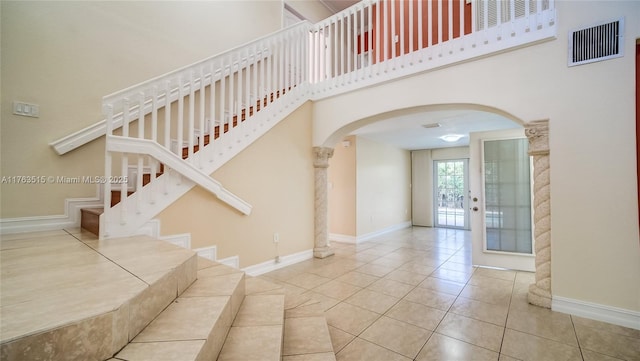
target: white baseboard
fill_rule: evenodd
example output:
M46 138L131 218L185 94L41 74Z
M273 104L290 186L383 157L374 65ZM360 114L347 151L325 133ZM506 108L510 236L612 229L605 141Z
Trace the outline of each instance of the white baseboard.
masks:
M209 247L205 247L201 248L193 249L198 255L199 256L212 261L216 261L217 257L217 247L215 246L211 246Z
M88 198L74 198L65 200L65 213L61 215L40 216L11 218L0 219L0 234L8 234L56 230L80 227L81 213L81 208L92 208L103 207L104 205L101 195L100 187L98 185L96 197Z
M553 296L552 301L552 310L590 319L609 323L621 326L640 330L640 312L587 302L558 296Z
M304 251L285 256L281 256L278 263L274 260L267 261L262 263L243 268L244 272L252 276L257 276L268 272L313 258L313 249Z
M216 262L232 267L238 269L239 267L239 256L233 256L227 258L216 260Z
M329 240L344 243L349 243L353 244L357 243L357 237L355 236L339 234L331 233L329 235Z
M362 235L358 236L353 236L337 234L330 234L329 237L332 241L340 242L356 244L368 241L372 239L381 235L402 229L408 228L412 226L411 221L405 222L386 227L382 229Z

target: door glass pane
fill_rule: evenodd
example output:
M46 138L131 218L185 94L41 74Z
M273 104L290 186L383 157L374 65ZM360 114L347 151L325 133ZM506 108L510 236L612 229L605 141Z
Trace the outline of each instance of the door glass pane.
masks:
M459 160L435 161L435 181L436 187L435 191L436 197L436 226L440 227L463 228L468 228L468 218L465 193L467 192L467 159Z
M507 140L484 141L484 148L485 213L486 239L486 250L532 254L530 165L528 151L528 139L509 139Z

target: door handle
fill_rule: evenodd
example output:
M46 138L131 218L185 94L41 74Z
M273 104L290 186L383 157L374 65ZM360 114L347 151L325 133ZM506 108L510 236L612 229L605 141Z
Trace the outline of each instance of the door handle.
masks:
M480 209L477 207L473 207L472 209L473 211L477 211Z

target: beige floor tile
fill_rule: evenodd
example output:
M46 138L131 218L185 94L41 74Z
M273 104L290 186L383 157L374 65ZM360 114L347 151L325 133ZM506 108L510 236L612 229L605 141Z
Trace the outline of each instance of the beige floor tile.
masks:
M228 296L221 296L217 297L207 297L179 298L170 305L141 332L134 340L134 342L146 342L173 341L203 339L207 339L216 322L221 322L227 325L227 327L231 325L230 300Z
M423 274L400 270L393 271L385 276L385 278L404 283L414 286L416 286L426 279L427 276L423 275Z
M461 283L466 283L471 277L472 273L466 272L455 271L441 268L439 268L430 275L434 277L451 281Z
M354 335L358 335L373 323L373 322L381 316L374 312L363 309L343 302L337 305L326 312L325 316L328 324L332 326Z
M410 361L411 359L394 352L370 342L359 338L356 338L348 345L336 354L337 361L364 361L362 360L371 361Z
M385 316L417 326L431 331L435 330L444 317L446 312L417 303L401 300L386 313Z
M345 274L337 278L336 280L356 286L361 287L366 287L379 279L379 277L374 276L354 271Z
M415 287L410 285L396 281L388 279L380 279L366 288L368 289L377 292L396 297L403 297L411 291Z
M320 303L313 303L305 305L301 305L297 307L285 310L285 319L289 318L308 317L324 317L324 311Z
M512 270L502 270L489 268L479 267L473 275L478 275L482 276L509 281L515 281L516 276L517 272Z
M459 283L445 280L438 278L433 277L429 277L419 284L419 287L425 288L437 291L443 293L451 294L458 296L463 289L465 285L464 283Z
M252 326L250 327L231 327L227 338L218 358L218 361L280 361L281 355L282 333L282 326Z
M445 269L450 270L461 272L469 274L473 273L475 269L475 267L468 263L462 263L447 261L440 266L441 269Z
M382 277L393 271L396 268L394 267L385 266L372 263L368 263L356 269L355 271L371 275L378 277Z
M245 291L246 295L265 293L272 293L276 292L284 295L284 287L278 284L260 278L254 277L245 277Z
M492 289L498 289L507 291L511 291L513 289L514 281L512 280L503 280L503 279L486 276L478 273L483 268L479 268L478 272L477 272L469 279L468 284L476 286L489 288ZM515 277L515 272L512 276Z
M415 261L410 261L412 262L406 263L398 268L398 270L406 271L426 276L428 276L435 271L435 267L425 265Z
M391 350L412 359L416 356L433 332L387 317L383 316L374 323L360 335L361 338Z
M571 316L572 319L575 325L579 325L594 328L600 329L600 330L617 334L624 336L629 337L640 339L640 329L634 329L616 325L594 320L592 320L576 316Z
M462 361L466 360L483 361L497 361L499 356L497 352L492 351L452 338L440 334L434 333L418 355L415 361L453 361L457 360Z
M301 318L290 318L285 321L284 333L283 356L306 354L329 352L333 352L333 347L328 328L326 322L325 317L305 317Z
M375 260L368 264L383 266L385 267L389 267L395 269L408 262L407 260L400 259L393 257L384 256Z
M326 311L338 304L340 300L332 298L328 296L312 291L309 291L305 293L304 292L303 296L308 296L310 297L309 301L305 302L304 305L315 304L319 304L322 310Z
M619 333L615 333L605 329L588 327L578 322L575 327L580 346L582 348L613 357L631 361L635 361L640 360L640 339L623 335Z
M340 351L356 337L348 333L332 326L328 326L331 340L332 342L334 352L337 353Z
M326 283L317 287L313 289L314 292L319 293L332 298L340 300L344 300L349 297L353 295L362 289L361 287L355 286L349 284L334 280Z
M452 306L450 312L493 324L504 327L506 323L509 307L505 305L495 305L469 299L459 296Z
M620 361L624 359L622 359L609 356L599 353L586 349L581 349L581 350L583 358L584 361Z
M255 326L278 325L282 325L284 314L284 295L247 295L242 303L233 323L234 326Z
M456 298L455 296L448 294L437 292L429 289L423 288L418 287L413 290L407 294L404 298L405 300L417 303L434 308L444 311L448 311L451 306Z
M397 303L400 299L395 297L372 291L367 289L363 289L344 301L348 303L383 315L387 310Z
M525 309L512 309L509 313L507 324L507 328L557 341L574 347L578 346L573 324L569 315L552 311L548 309L534 306L530 306Z
M467 284L464 288L460 294L460 296L488 303L499 305L509 305L510 303L512 293L511 289L495 289L471 285Z
M300 287L306 289L312 289L328 282L332 280L330 278L322 277L314 274L308 273L303 273L287 280L286 282L295 286Z
M509 356L508 356L504 354L500 354L499 359L499 361L523 361Z
M244 279L244 273L235 273L226 275L211 277L201 278L197 280L182 294L182 297L192 297L215 296L229 296L233 294L236 289ZM245 287L242 282L242 287Z
M504 328L485 322L476 320L466 317L448 313L437 328L436 332L471 344L497 352L499 353L504 331Z
M128 345L116 355L117 360L146 361L146 360L169 361L191 361L196 360L196 357L204 345L205 340L193 340L189 341L159 342L131 343Z
M550 360L558 360L577 361L582 360L581 354L579 349L562 343L509 329L506 329L501 352L506 355L523 361Z
M305 354L301 355L283 356L282 361L336 361L335 354L332 352L325 352L327 353Z

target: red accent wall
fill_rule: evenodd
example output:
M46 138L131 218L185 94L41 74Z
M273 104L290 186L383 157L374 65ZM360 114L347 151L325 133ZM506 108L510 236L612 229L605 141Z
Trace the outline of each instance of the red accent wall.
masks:
M460 7L464 5L464 34L470 34L472 30L472 5L463 0L454 0L451 5L453 25L452 34L449 34L449 0L419 0L399 2L382 1L373 6L371 23L372 43L372 57L373 63L377 62L377 51L384 51L386 41L388 48L386 59L393 57L393 46L396 56L402 55L402 49L400 41L394 43L394 34L404 33L404 54L429 46L429 35L433 44L438 44L439 37L438 9L442 6L442 40L446 41L452 38L460 37ZM423 33L422 46L419 48L418 39L418 7L418 2L422 2L422 13ZM413 43L410 44L409 34L411 30L409 26L409 11L412 6L413 14ZM383 25L386 11L387 19L388 33L385 40L384 36L384 29ZM400 18L401 10L404 14L404 29L400 29ZM377 29L378 19L377 6L380 6L380 29ZM365 33L365 51L368 51L368 37L369 33ZM394 31L391 31L392 21L392 12L395 20ZM360 53L360 43L362 36L358 36L358 53ZM428 26L429 17L431 17L432 25L430 32ZM386 58L382 55L381 60Z
M639 39L636 43L636 137L637 159L637 185L638 193L639 227L640 225L640 46Z

